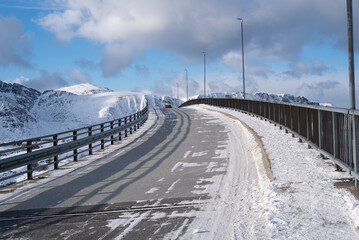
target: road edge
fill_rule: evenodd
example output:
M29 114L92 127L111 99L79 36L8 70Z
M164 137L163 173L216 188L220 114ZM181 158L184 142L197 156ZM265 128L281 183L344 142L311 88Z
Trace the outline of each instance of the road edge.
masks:
M271 166L271 163L267 153L266 154L265 148L260 136L250 127L245 123L238 118L228 113L223 112L219 110L215 110L206 108L203 108L209 111L217 112L222 114L225 115L225 116L238 121L247 129L254 138L258 146L261 150L262 156L262 160L265 170L267 176L270 181L273 181L274 179Z

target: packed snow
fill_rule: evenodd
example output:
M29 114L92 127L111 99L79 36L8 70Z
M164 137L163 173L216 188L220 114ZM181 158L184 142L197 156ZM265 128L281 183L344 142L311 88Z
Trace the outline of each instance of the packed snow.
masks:
M316 150L309 149L305 143L301 143L283 130L266 121L232 110L202 105L193 107L204 114L211 114L221 119L230 130L227 152L230 156L228 171L225 179L210 179L216 182L218 192L210 192L214 200L205 208L203 212L199 212L196 219L189 229L184 238L199 239L359 239L359 202L352 194L343 189L336 188L333 184L341 179L351 178L347 173L335 171L335 166L331 161L322 159ZM262 154L252 135L242 122L254 130L263 143L266 152L271 162L272 181L267 177L262 158ZM223 112L232 116L232 119L218 112Z

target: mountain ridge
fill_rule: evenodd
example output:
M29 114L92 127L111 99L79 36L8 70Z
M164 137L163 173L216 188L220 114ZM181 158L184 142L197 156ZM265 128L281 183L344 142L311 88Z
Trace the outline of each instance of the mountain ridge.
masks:
M91 125L102 122L123 117L134 113L140 110L148 103L151 109L158 108L162 108L166 105L171 105L177 108L183 101L172 97L148 95L136 92L119 92L89 84L81 84L53 90L48 90L43 92L14 83L7 83L0 80L0 138L3 141L11 141L45 135ZM282 95L286 98L281 98L277 95L262 93L258 93L251 96L260 100L272 100L286 102L298 102L306 104L317 104L311 102L305 98L297 98L291 95ZM238 92L231 94L220 93L208 95L207 97L238 97Z

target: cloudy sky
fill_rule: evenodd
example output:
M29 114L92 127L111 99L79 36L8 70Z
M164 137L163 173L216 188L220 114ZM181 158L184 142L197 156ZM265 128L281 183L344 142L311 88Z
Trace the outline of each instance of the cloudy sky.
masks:
M164 95L176 95L176 83L179 84L181 97L185 97L185 68L189 71L190 95L203 93L203 52L206 52L206 66L207 92L233 92L242 90L241 45L241 26L238 17L244 18L244 36L246 87L246 92L289 93L295 95L303 95L313 101L328 102L339 107L349 107L348 84L346 1L308 0L182 0L46 0L0 0L0 80L20 83L40 90L53 89L69 85L87 82L119 91L141 91ZM354 29L359 29L359 4L353 0ZM354 31L354 48L359 49L359 31ZM355 65L358 70L358 61L356 57Z

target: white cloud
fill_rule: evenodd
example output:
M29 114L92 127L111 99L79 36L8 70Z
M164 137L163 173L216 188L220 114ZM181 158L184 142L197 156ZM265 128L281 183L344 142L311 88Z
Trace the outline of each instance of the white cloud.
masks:
M182 73L173 73L163 72L162 75L162 80L160 81L156 81L152 87L151 88L151 92L156 95L165 95L170 96L177 97L177 84L178 82L179 90L179 94L180 98L184 98L187 96L186 89L186 79L184 74ZM188 78L188 82L189 96L192 96L200 94L200 87L198 83L198 82L191 78Z
M236 68L238 69L242 67L242 57L241 53L232 51L229 52L222 56L221 61L221 63L231 67Z
M31 54L31 49L29 43L29 36L23 33L23 26L21 22L17 18L13 17L0 17L0 30L1 34L0 43L0 65L6 66L10 65L14 65L22 67L32 67L28 61L28 59Z
M51 74L44 70L40 70L40 75L38 78L34 78L32 79L22 76L14 80L13 82L21 84L27 87L36 89L41 91L46 90L51 90L63 87L68 85L68 84L62 76L62 74L58 72L55 72Z
M132 62L134 58L135 54L136 51L126 46L120 44L114 43L115 44L110 44L106 45L102 52L103 57L103 61L101 62L101 66L103 71L103 75L106 77L111 77L118 74L122 69L130 65Z
M148 67L143 65L137 65L136 68L137 75L138 73L141 77L148 78L150 75L150 71Z
M317 59L313 61L312 65L309 65L303 62L297 62L293 64L291 64L290 69L289 71L285 72L285 74L289 75L296 78L299 78L303 76L313 75L317 75L321 76L322 75L326 72L334 71L336 70L327 66L322 62Z
M31 80L29 79L31 78L23 77L25 76L20 76L20 77L15 79L13 82L19 84L24 85Z
M76 68L75 68L70 72L70 76L74 78L77 83L90 83L91 81L90 76L88 74L84 73L82 73L80 69Z
M332 39L338 48L345 50L346 44L346 4L342 1L312 0L291 1L285 0L273 0L269 1L257 0L209 0L205 2L198 0L184 0L178 1L154 0L149 3L147 0L133 0L129 1L119 0L57 0L64 10L54 12L45 16L38 21L41 26L55 34L58 39L65 40L70 40L75 37L80 37L105 45L102 54L103 58L101 64L104 77L111 77L118 74L125 68L131 65L135 59L149 49L158 49L172 52L190 62L197 62L202 61L200 51L207 51L209 59L221 59L222 63L231 66L241 66L239 50L241 45L240 22L235 19L241 16L244 20L244 42L246 63L248 56L265 61L290 61L301 72L306 71L305 66L301 65L300 53L306 43L319 44L324 39ZM250 64L245 64L249 74L266 75L268 68L264 65L260 65L250 68ZM355 31L354 40L359 41L359 31ZM359 4L354 5L354 12L359 12ZM359 25L359 18L354 18L354 26Z

